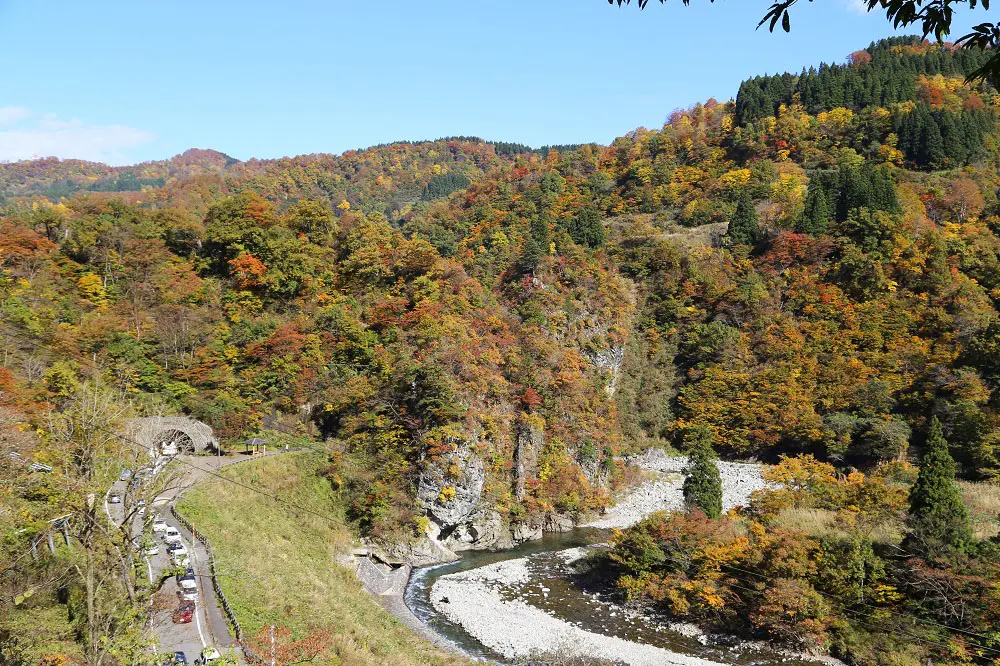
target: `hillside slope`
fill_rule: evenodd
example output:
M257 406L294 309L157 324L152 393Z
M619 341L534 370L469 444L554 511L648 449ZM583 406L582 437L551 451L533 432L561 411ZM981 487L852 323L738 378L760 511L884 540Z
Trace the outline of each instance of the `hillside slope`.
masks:
M26 197L9 198L0 227L0 338L4 339L3 402L33 419L65 403L82 381L98 377L135 399L140 410L184 411L206 420L230 443L268 426L306 433L330 443L329 479L349 497L348 517L364 533L438 558L453 550L511 544L603 505L622 475L615 456L653 444L678 443L692 426L709 426L726 456L807 452L861 468L906 458L929 414L939 415L965 476L988 479L1000 472L1000 433L997 301L1000 297L995 90L961 82L979 56L910 39L892 39L855 53L847 64L745 82L735 103L708 102L673 114L660 130L637 129L606 147L587 145L535 152L468 139L393 144L344 154L234 164L217 153L196 153L136 171L108 171L73 163L27 165L0 168ZM90 178L162 173L166 183L130 197L94 192L51 201L25 195L58 181L63 164Z

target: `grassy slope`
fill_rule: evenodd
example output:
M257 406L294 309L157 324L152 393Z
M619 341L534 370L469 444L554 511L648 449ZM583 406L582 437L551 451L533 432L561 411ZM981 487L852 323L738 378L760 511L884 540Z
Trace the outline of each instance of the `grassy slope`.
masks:
M988 539L1000 533L1000 486L994 483L959 481L958 485L968 510L975 536L980 539ZM777 518L777 524L782 527L799 530L820 538L833 536L842 537L846 536L844 528L837 524L837 512L822 509L790 508L782 511ZM876 527L871 536L874 541L886 544L899 544L905 535L905 525L899 520L889 520Z
M246 633L272 622L296 631L311 626L334 627L336 639L329 655L315 663L326 664L407 666L460 664L466 661L439 651L387 614L361 587L351 571L336 562L349 545L349 531L339 517L341 508L327 481L315 474L322 460L314 453L293 453L237 465L224 470L225 476L253 485L333 519L329 521L219 479L200 483L179 504L178 509L210 539L217 557L221 583Z

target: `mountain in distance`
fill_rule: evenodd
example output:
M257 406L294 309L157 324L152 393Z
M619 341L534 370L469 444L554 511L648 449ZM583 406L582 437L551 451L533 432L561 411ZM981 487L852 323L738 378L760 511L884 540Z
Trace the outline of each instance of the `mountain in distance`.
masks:
M852 663L986 662L959 634L996 644L997 525L988 500L1000 471L1000 136L996 125L1000 96L989 84L964 82L989 54L893 37L856 52L842 63L746 80L732 102L709 101L672 113L660 129L635 129L612 142L537 149L464 137L387 144L364 150L240 162L213 151L190 151L169 160L115 168L79 161L43 160L0 165L3 213L0 219L0 404L14 416L20 450L46 464L66 454L46 434L50 414L69 414L96 390L138 413L187 413L209 424L228 447L256 435L322 448L319 478L335 490L338 513L355 533L400 559L440 561L462 550L502 548L576 523L609 505L611 494L637 480L621 459L654 447L700 452L703 496L715 488L710 456L773 461L786 491L766 494L743 513L711 519L696 512L652 519L619 537L609 569L621 592L685 621L725 623L728 630L804 649L832 649ZM41 521L53 505L82 506L77 483L4 498L22 514ZM750 570L754 581L723 575L702 561ZM884 627L864 622L874 604Z

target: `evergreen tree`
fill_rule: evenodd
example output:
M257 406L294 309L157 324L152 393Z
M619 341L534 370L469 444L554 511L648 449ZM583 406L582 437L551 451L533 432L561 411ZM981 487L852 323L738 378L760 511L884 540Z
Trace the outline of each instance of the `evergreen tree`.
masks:
M607 238L599 213L593 208L588 207L583 209L576 219L569 221L568 230L575 243L593 248L602 246Z
M757 214L752 201L749 196L744 194L739 197L736 210L728 225L726 237L734 244L755 245L760 238L760 229Z
M822 186L818 182L810 183L803 213L795 228L796 233L819 234L827 233L828 229L830 216L827 195Z
M685 503L689 509L698 508L709 517L715 519L722 515L722 488L720 474L716 463L717 459L714 449L714 436L711 430L703 425L691 430L686 438L689 458L683 489Z
M921 118L920 146L917 155L917 161L919 165L935 168L942 166L946 157L945 144L940 129L932 116L928 114Z
M908 521L909 533L904 542L904 549L926 556L938 556L965 549L973 540L968 514L955 481L955 464L950 454L937 417L932 417L917 481L910 491L910 505Z
M870 208L891 213L897 213L902 211L895 189L892 175L888 168L884 167L876 169L866 165L866 169L872 182Z

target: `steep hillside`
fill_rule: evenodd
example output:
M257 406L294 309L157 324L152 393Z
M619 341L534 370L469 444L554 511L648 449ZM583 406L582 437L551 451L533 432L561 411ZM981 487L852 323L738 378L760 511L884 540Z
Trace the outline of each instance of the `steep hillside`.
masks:
M437 557L456 549L510 544L603 504L621 472L613 459L624 451L679 442L692 426L709 426L726 455L769 455L806 451L860 468L907 458L911 434L938 414L966 476L985 479L999 472L1000 421L996 410L1000 241L997 236L995 91L961 82L979 56L908 39L879 42L841 66L745 82L735 103L708 102L672 115L660 130L638 129L612 143L533 151L470 139L394 144L343 154L233 163L219 153L188 153L167 162L116 169L74 162L22 163L0 167L7 190L24 196L58 184L162 177L165 183L129 199L95 191L54 201L12 197L0 226L0 302L6 403L34 420L71 399L81 382L98 379L133 397L139 410L182 410L210 422L227 441L241 440L264 425L314 434L331 447L330 480L349 496L349 516L362 531Z

